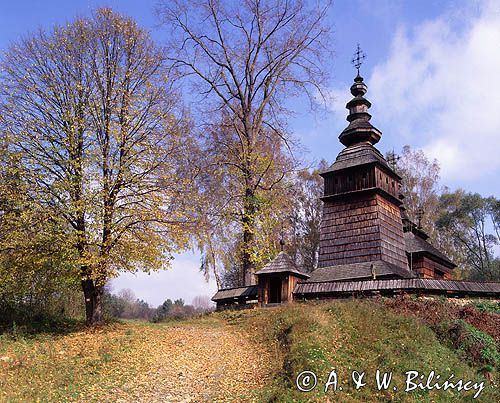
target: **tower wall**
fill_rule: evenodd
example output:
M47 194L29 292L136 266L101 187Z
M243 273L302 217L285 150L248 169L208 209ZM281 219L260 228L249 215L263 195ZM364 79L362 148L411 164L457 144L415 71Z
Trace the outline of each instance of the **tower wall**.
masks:
M377 205L381 243L382 256L382 260L395 264L401 267L408 268L407 259L405 251L405 244L403 232L403 227L400 207L380 195L377 195Z
M319 267L325 267L344 264L381 260L407 268L402 224L399 206L374 191L332 199L326 199L324 202L320 236Z

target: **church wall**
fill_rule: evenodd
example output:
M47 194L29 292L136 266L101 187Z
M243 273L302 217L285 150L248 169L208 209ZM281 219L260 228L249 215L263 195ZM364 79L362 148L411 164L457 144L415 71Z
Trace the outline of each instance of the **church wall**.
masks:
M414 255L408 259L411 259L412 270L420 275L422 278L437 279L452 280L452 271L447 267L427 257L420 254L412 254ZM442 277L435 272L437 271L443 273Z
M433 279L434 277L434 272L431 268L426 266L423 257L419 256L419 257L414 255L411 259L413 260L410 263L412 267L412 271L416 273L421 277L424 278Z
M380 224L381 240L381 245L383 260L397 265L401 267L407 267L407 259L405 251L405 245L400 208L379 195L375 196L377 200L378 214Z
M400 185L397 179L389 175L383 170L376 166L375 169L375 173L376 187L382 189L396 198L398 198L399 192L399 187Z
M373 166L367 166L365 167L357 167L354 169L345 170L334 175L331 175L325 178L324 187L324 192L325 196L333 195L366 189L375 187L375 175Z
M381 196L373 192L354 195L344 198L325 200L323 208L323 216L321 227L319 261L319 267L326 267L335 265L364 262L378 260L384 260L402 267L407 267L402 226L399 208Z
M377 219L377 208L375 195L369 195L363 194L340 199L325 200L323 208L323 214L320 233L319 267L350 263L362 262L381 259L380 238Z
M281 297L281 302L284 303L288 302L289 286L289 282L288 280L289 276L285 276L282 280Z
M258 298L259 304L267 304L269 299L268 291L269 287L269 278L266 276L261 276L258 281Z
M296 277L291 275L288 278L288 291L289 289L288 296L288 302L293 302L293 291L296 285L299 280L300 279Z
M301 279L291 274L286 275L277 274L273 275L265 275L259 276L258 285L258 300L259 304L264 305L269 303L269 293L270 281L272 278L281 277L281 302L284 303L293 301L293 295L292 293L297 283Z

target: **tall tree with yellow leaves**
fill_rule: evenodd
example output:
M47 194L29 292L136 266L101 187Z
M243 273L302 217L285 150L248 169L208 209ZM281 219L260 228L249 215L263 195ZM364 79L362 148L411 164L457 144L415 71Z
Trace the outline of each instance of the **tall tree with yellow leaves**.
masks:
M186 195L191 191L189 173L184 160L190 143L183 124L175 117L176 98L167 75L163 56L148 35L131 19L104 8L96 11L92 18L77 19L66 26L59 26L48 32L40 31L12 46L3 61L1 112L14 149L19 151L33 198L50 211L53 219L66 223L67 236L78 256L78 273L85 299L87 324L102 322L102 296L106 282L123 270L130 271L159 269L172 258L172 253L186 245L188 238L185 225L190 219Z

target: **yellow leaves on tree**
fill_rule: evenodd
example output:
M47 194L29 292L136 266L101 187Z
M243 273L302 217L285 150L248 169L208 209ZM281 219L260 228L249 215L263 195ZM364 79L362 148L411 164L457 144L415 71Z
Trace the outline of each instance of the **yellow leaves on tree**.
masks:
M102 320L101 303L102 288L108 279L121 271L151 270L162 268L172 254L187 243L186 223L189 219L186 200L192 189L189 168L180 167L189 151L185 124L175 117L176 98L169 82L165 81L166 69L162 55L147 33L132 20L106 9L100 9L90 18L78 19L63 27L57 27L49 32L41 31L13 46L7 54L2 67L5 73L2 83L5 102L1 105L6 131L11 139L9 147L19 153L26 191L37 206L43 207L71 242L85 297L88 323Z

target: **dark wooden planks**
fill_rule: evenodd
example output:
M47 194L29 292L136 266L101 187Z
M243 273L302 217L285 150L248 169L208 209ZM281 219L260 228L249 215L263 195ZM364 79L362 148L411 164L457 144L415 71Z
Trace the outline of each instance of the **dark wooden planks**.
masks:
M384 260L401 267L407 267L407 259L404 249L405 249L401 217L399 207L382 196L375 193L352 195L348 198L344 199L325 200L324 204L320 235L319 267L336 266L336 265Z
M500 283L496 282L476 282L466 281L425 279L412 278L414 279L366 280L368 281L346 281L342 282L338 281L310 283L298 283L293 291L295 298L324 295L328 295L332 297L359 292L395 291L404 292L419 292L433 294L442 294L455 293L461 296L467 295L474 296L489 296L500 297Z

